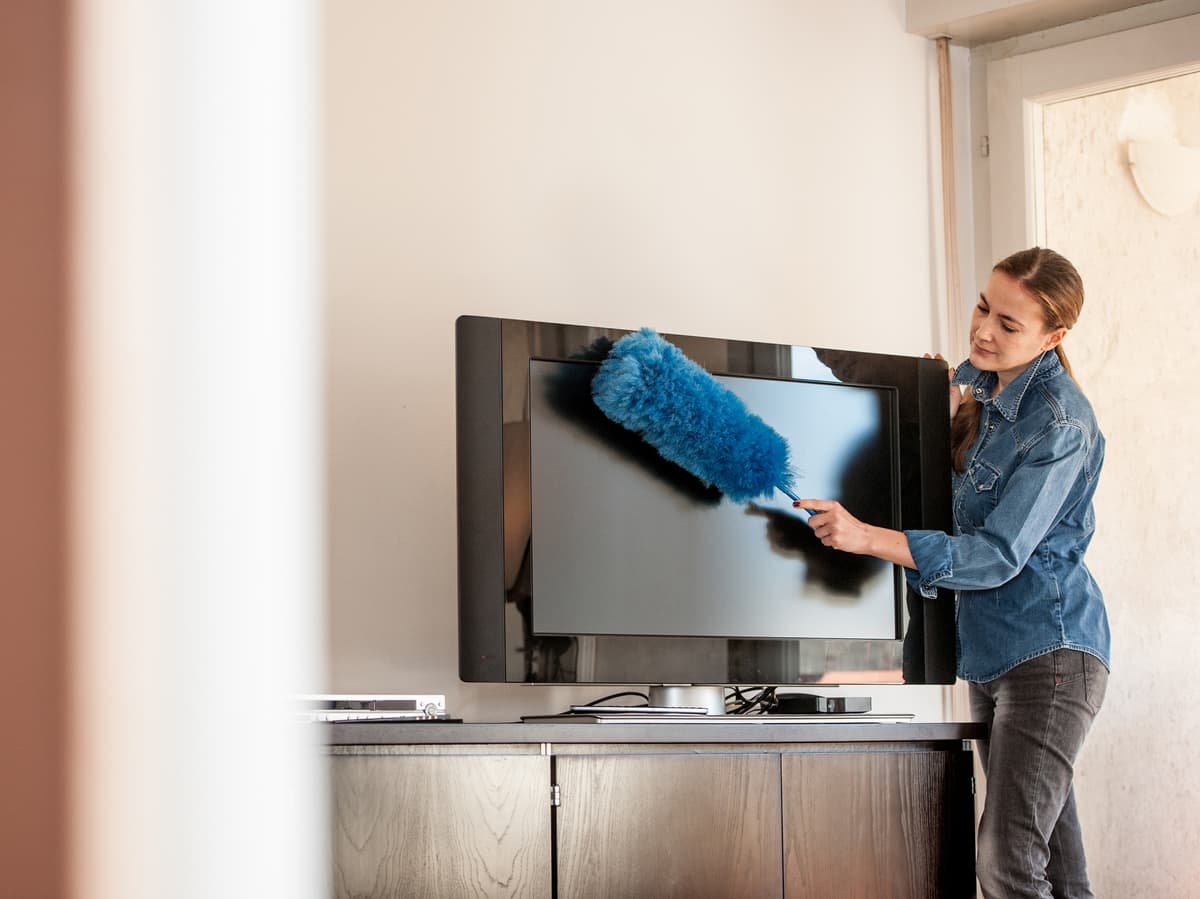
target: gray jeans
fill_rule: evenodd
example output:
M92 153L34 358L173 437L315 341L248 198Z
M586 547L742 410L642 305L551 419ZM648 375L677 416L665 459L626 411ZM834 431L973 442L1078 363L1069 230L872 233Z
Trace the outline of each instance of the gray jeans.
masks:
M986 777L987 793L978 836L977 872L984 897L1076 898L1092 897L1073 787L1073 765L1105 694L1109 671L1091 654L1063 649L1029 660L990 682L969 685L972 718L990 724L989 738L979 744L981 760Z

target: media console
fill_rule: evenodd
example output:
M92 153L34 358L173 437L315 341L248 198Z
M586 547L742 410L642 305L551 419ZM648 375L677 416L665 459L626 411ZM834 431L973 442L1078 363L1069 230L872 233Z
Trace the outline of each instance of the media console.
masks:
M316 725L326 729L332 780L335 896L342 897L427 896L543 897L723 897L974 897L973 740L984 736L983 725L959 723L775 722L752 719L743 722L549 723L494 724L358 723Z

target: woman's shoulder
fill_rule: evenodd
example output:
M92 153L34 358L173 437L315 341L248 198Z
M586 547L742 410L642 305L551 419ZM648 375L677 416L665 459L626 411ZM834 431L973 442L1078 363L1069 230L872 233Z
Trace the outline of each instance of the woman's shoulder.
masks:
M1034 401L1022 404L1022 417L1031 424L1036 424L1039 429L1079 429L1088 444L1103 439L1093 407L1083 390L1067 372L1063 371L1039 383L1026 399Z

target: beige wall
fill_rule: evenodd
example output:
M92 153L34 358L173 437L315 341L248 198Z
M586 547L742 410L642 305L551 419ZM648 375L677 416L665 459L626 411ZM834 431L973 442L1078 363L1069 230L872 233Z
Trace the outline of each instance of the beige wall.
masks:
M580 3L505 0L491 3L327 3L325 30L325 207L327 232L331 687L338 692L446 692L451 711L479 721L562 708L565 691L461 685L457 677L453 353L453 319L465 313L606 325L914 354L939 347L939 281L934 272L937 145L930 118L937 101L932 44L905 32L902 0L828 4L716 2ZM915 688L886 704L940 714L939 689Z
M1155 212L1140 197L1126 161L1128 140L1168 138L1200 148L1200 73L1046 106L1044 119L1047 242L1075 261L1085 280L1087 297L1083 316L1066 343L1078 377L1092 399L1108 440L1106 466L1097 497L1098 530L1088 560L1105 592L1114 633L1114 669L1105 706L1078 766L1079 796L1096 895L1132 897L1188 897L1196 895L1200 869L1194 849L1200 832L1200 778L1191 757L1200 740L1200 713L1192 699L1196 650L1199 525L1194 514L1200 503L1195 457L1200 428L1191 412L1200 375L1200 298L1195 279L1200 266L1200 206L1170 219Z

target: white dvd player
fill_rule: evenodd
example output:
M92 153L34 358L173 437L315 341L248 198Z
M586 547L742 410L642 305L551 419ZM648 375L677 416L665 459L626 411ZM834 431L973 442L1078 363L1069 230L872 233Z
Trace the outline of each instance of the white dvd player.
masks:
M359 721L435 721L448 719L444 694L311 694L298 697L298 713L302 719L312 721L336 722Z

